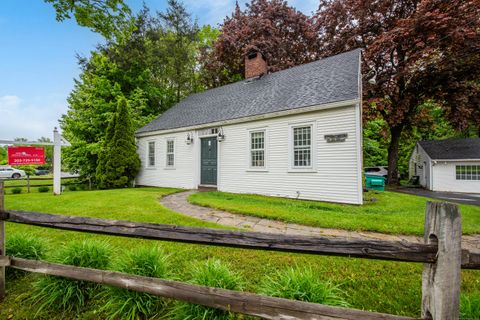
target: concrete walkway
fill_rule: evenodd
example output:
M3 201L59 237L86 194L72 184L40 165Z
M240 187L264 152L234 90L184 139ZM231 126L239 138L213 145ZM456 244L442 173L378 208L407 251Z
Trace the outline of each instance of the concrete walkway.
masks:
M348 238L355 238L375 240L404 241L422 243L424 239L416 236L398 235L393 235L374 232L360 232L337 229L322 228L288 223L268 219L264 219L256 217L230 213L225 211L193 205L188 202L187 198L197 191L187 191L166 196L161 199L161 204L173 211L180 213L202 220L251 231L292 235L319 236L334 236ZM462 248L480 252L480 235L462 236Z

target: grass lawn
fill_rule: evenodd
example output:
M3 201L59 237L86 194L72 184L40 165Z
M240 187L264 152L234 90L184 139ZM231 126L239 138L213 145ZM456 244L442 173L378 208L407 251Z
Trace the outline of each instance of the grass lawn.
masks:
M223 210L231 212L294 223L327 228L335 228L360 231L375 231L384 233L401 234L423 235L424 215L427 198L392 192L370 192L366 195L368 200L375 198L376 202L368 201L362 206L340 204L269 197L246 194L235 194L219 192L205 192L191 195L188 200L194 204ZM462 217L462 226L464 234L480 233L480 206L460 205Z
M58 251L59 246L75 239L98 239L108 241L114 250L112 257L119 259L127 249L158 244L170 255L172 276L186 282L189 278L188 270L195 263L214 257L230 264L233 269L243 275L246 290L254 293L265 276L290 266L311 266L320 279L329 280L340 285L347 293L347 300L354 308L420 317L422 264L389 262L385 261L270 252L155 241L81 233L7 223L7 238L18 232L25 232L39 236L46 241L51 255ZM211 227L215 225L175 213L161 206L158 201L159 197L177 191L173 189L147 188L102 191L69 192L57 197L47 194L6 195L6 209L19 209L81 216L205 227ZM29 299L33 281L38 275L32 274L23 279L7 282L7 298L0 306L0 319L31 319L36 310ZM60 314L46 311L39 314L37 319L105 319L104 315L98 311L105 302L98 298L87 306L80 315ZM462 293L471 294L480 292L480 272L465 270L462 274Z

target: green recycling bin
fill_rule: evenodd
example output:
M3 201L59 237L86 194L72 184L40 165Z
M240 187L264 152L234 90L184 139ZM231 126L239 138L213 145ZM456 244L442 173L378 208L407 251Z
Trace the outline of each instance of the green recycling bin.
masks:
M373 175L369 175L365 174L366 185L366 189L368 190L372 190L385 191L385 179L383 176Z

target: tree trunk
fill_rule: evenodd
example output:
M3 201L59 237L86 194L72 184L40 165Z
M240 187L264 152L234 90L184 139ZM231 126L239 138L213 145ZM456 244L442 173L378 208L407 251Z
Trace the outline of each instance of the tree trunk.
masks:
M388 149L388 170L387 185L391 186L395 186L399 185L398 170L398 166L399 146L401 134L403 130L403 126L399 126L390 128L391 140Z

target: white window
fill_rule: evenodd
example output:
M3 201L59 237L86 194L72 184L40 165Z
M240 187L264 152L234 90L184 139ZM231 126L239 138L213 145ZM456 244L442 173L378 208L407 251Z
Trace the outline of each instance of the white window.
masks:
M155 143L154 141L150 141L149 143L148 141L148 153L147 166L150 167L154 167L155 165Z
M169 167L174 167L175 163L175 159L174 152L175 148L173 139L169 139L171 140L167 140L166 147L166 166Z
M265 141L265 130L261 130L259 131L250 131L250 168L266 168Z
M312 125L304 125L300 126L296 126L292 127L292 153L291 162L292 168L312 168Z
M480 165L456 165L456 180L480 180Z

